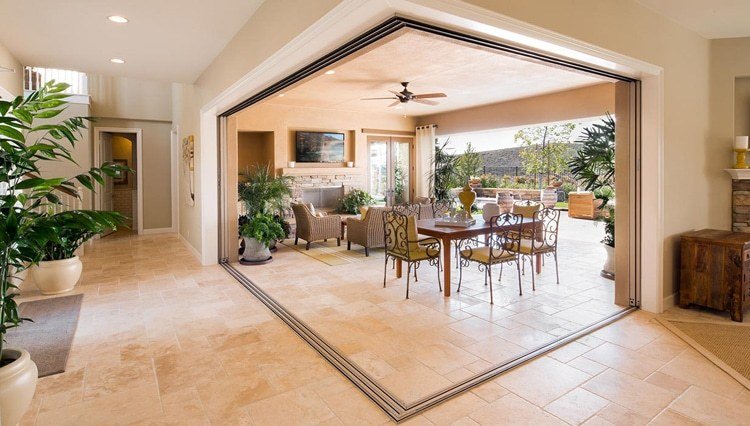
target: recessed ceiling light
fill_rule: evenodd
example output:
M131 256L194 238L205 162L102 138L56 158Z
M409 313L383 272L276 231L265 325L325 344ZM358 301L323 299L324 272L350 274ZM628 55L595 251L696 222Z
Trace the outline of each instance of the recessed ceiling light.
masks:
M116 64L124 64L125 62L125 60L118 58L111 58L109 61Z
M113 16L108 16L108 20L109 20L116 23L126 23L130 21L126 18L122 16L116 15L111 15Z
M330 75L335 74L336 71L334 70L329 70L325 72L326 75Z
M286 94L282 93L277 96L279 97L284 97L285 95Z

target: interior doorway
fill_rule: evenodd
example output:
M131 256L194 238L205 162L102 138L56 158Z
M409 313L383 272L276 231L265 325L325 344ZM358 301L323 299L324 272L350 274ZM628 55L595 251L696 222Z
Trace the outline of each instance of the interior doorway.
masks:
M142 184L140 175L141 155L141 129L133 128L94 128L95 137L94 152L94 164L98 165L106 162L119 164L133 169L134 173L123 173L114 177L104 175L104 183L95 195L95 207L100 210L116 211L129 218L126 222L127 228L120 232L135 233L142 233L143 228L142 219L142 196L141 192ZM101 236L106 236L112 234L113 230L109 230Z
M411 178L413 167L413 157L412 153L413 139L405 137L368 136L368 169L369 191L378 204L390 206L410 202L413 198L413 183Z

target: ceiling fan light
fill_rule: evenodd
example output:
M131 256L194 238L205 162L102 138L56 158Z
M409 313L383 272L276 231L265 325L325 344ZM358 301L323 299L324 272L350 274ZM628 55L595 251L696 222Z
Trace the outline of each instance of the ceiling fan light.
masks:
M122 16L118 15L111 15L113 16L108 16L108 18L106 18L112 22L122 24L127 23L130 21L128 19Z

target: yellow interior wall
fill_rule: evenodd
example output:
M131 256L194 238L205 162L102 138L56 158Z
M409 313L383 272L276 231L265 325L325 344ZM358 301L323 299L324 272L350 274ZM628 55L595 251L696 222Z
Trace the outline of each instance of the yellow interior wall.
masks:
M136 169L136 165L133 156L134 151L133 148L134 145L132 140L123 135L113 135L111 140L113 159L123 159L127 161L127 165L131 168ZM117 185L118 188L135 188L135 175L129 175L127 185Z
M274 165L273 132L244 132L240 131L238 134L238 172L240 173L259 165L263 166L268 165L273 169Z

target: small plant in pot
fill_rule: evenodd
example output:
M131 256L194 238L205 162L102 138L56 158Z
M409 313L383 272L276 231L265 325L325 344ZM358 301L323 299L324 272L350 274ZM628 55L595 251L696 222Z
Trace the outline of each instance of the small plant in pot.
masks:
M114 229L124 224L126 217L117 212L101 211L72 210L55 214L48 218L48 227L54 234L43 247L43 256L41 261L31 269L35 284L43 294L50 295L59 294L73 290L82 273L82 264L80 258L75 254L79 247L92 238L109 228Z
M245 205L246 214L239 217L238 228L242 237L241 231L245 225L259 213L273 217L275 221L279 223L285 231L285 235L278 240L288 237L291 227L284 217L284 211L288 208L292 193L291 185L293 178L289 176L274 176L270 165L257 165L245 170L240 176L240 181L238 187L238 199ZM245 239L241 243L240 253L244 254L245 246ZM275 249L277 239L270 243L270 249Z
M243 256L241 260L242 264L254 264L265 263L271 260L270 244L285 237L285 232L283 226L272 216L258 212L256 215L248 219L246 223L241 227L240 232L244 241L244 249Z
M17 97L11 101L0 99L0 425L16 425L31 403L37 382L38 371L28 352L21 348L7 348L3 339L9 329L21 326L27 319L20 316L15 298L24 272L32 265L38 264L43 258L45 246L57 238L53 210L65 207L57 192L62 189L80 199L78 184L92 191L96 183L103 184L106 176L114 177L120 173L130 171L125 167L106 163L100 167L90 169L70 178L41 178L41 162L48 160L68 162L74 164L73 149L82 130L86 128L84 117L74 117L61 120L54 124L35 124L37 119L52 119L65 109L67 94L62 93L70 86L52 81L23 97Z
M360 208L364 206L370 206L375 202L372 196L366 191L359 189L354 189L339 200L339 205L337 211L344 214L360 214Z

